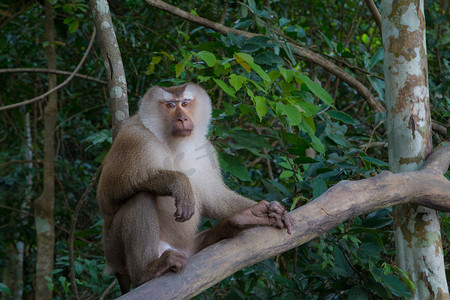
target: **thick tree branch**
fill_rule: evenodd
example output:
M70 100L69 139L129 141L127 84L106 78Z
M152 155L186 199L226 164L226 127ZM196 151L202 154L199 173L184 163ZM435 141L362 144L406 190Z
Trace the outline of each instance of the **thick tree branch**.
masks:
M44 98L61 88L68 84L75 76L81 67L84 63L91 48L95 39L96 32L95 28L94 28L91 39L85 53L83 57L73 72L64 82L43 94L39 96L22 102L4 106L0 107L0 111L9 109L17 107L35 102Z
M0 73L46 73L53 74L70 76L74 72L70 72L58 70L53 70L41 68L8 68L6 69L0 69ZM79 74L75 74L75 77L86 80L95 82L101 84L105 85L109 84L106 81L85 75Z
M386 170L375 177L358 181L342 181L313 201L291 212L296 222L291 235L283 231L268 227L253 228L244 232L235 238L221 241L203 250L189 259L187 267L183 273L169 273L155 279L131 291L119 299L184 299L195 296L228 276L241 269L296 247L311 240L348 219L356 216L394 205L409 203L417 204L445 211L450 211L450 183L442 174L448 169L450 162L450 144L434 152L428 159L420 171L394 174Z
M377 111L382 112L386 111L383 106L370 92L364 85L344 70L321 56L301 46L288 42L287 44L294 50L294 54L302 59L305 59L314 63L320 66L340 79L358 91L369 104L373 108ZM242 36L249 38L260 35L232 28L216 23L204 18L196 16L164 2L160 0L144 0L149 4L155 7L195 23L214 30L225 35L229 33Z

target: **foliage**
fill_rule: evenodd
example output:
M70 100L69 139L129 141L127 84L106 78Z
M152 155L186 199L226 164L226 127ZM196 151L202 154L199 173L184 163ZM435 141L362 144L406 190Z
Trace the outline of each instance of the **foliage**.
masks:
M211 139L218 150L224 177L231 188L256 200L280 200L285 206L294 209L319 196L340 180L368 178L387 168L387 151L382 145L385 141L385 132L381 124L385 116L372 111L353 89L309 62L298 59L287 41L305 46L325 55L366 85L380 101L384 101L384 91L381 37L363 1L332 1L274 2L268 7L252 0L239 4L224 2L177 1L171 4L216 21L223 13L225 25L263 35L249 39L231 34L224 36L149 7L144 1L127 0L120 3L109 1L127 75L131 113L136 111L138 99L152 85L172 85L190 81L198 82L208 90L214 105ZM334 298L383 299L409 296L414 287L406 274L395 267L391 211L384 209L345 222L319 238L281 255L240 271L200 295L196 299L229 298L329 299ZM56 260L53 281L48 283L58 300L72 297L67 239L72 213L111 144L110 118L103 89L99 84L75 78L60 94L57 140L57 200L55 204L57 232ZM25 240L25 290L31 297L35 244L32 202L42 191L42 169L40 164L43 148L43 102L4 112L0 129L0 199L0 270L8 263L7 246ZM101 245L101 219L95 200L95 193L91 192L88 203L78 218L75 245L75 271L80 297L99 296L113 280L113 276L103 274L104 260ZM429 47L430 90L433 120L447 125L450 112L448 44L449 26L438 0L428 1L426 18ZM43 8L37 3L5 27L0 38L0 64L9 68L30 67L45 67L42 18ZM58 70L73 70L84 53L92 27L91 15L84 1L55 0L58 62ZM46 89L46 73L1 74L0 104L7 105L42 94ZM27 149L23 142L26 132L25 115L29 111L34 163L32 169L22 163ZM97 77L105 73L97 49L79 73ZM9 294L8 287L0 283L0 292ZM120 294L117 285L109 297L116 297ZM206 219L201 228L209 228L213 222ZM450 223L448 216L443 214L442 225ZM442 137L434 135L435 146L440 143ZM27 182L29 175L33 177L31 189ZM448 238L443 247L448 255Z

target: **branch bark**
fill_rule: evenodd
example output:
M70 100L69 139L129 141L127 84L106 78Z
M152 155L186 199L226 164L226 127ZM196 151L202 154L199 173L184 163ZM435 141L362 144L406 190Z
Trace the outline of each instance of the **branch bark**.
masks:
M320 66L340 79L345 82L359 92L372 108L379 112L383 112L386 110L383 106L370 92L364 85L344 70L321 56L301 46L288 42L287 44L294 50L294 54L301 59L305 59ZM144 0L150 5L192 22L206 27L223 34L226 35L230 33L243 36L247 38L255 37L261 35L228 27L223 25L198 16L196 16L164 2L160 0Z
M183 273L169 273L150 281L126 294L118 299L185 299L195 296L228 276L241 269L296 247L311 240L344 221L353 217L387 207L400 204L413 203L445 211L450 211L450 183L442 174L448 169L450 162L450 144L432 153L420 171L394 174L388 171L383 172L377 176L359 181L342 181L313 201L291 212L291 216L295 219L296 223L290 235L283 231L267 227L254 228L246 231L235 238L221 241L203 250L189 259L187 267Z

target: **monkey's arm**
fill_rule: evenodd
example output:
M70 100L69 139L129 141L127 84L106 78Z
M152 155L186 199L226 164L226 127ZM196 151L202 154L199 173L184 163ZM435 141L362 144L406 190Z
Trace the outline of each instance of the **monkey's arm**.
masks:
M159 143L155 142L155 138L150 132L140 128L133 118L128 124L123 127L111 148L103 163L103 170L99 182L97 193L97 197L101 210L104 215L114 215L123 204L135 195L144 192L157 196L172 196L175 198L176 210L175 215L177 221L186 221L191 217L194 211L194 196L190 181L186 175L182 172L165 169L163 159L154 155L154 153L164 153L165 149L161 147Z
M173 196L175 200L176 209L175 213L176 221L182 222L190 219L194 212L194 194L189 180L187 176L181 172L176 171L164 170L151 171L147 172L146 176L138 176L135 178L130 178L130 176L121 176L116 174L109 176L107 170L104 170L98 188L98 200L103 213L110 215L115 213L123 203L139 193L146 192L156 196Z
M257 202L243 196L231 190L221 181L221 184L213 187L209 190L210 192L202 203L202 214L209 218L217 220L224 220L225 218L249 208L250 207L254 206Z
M223 239L234 237L242 231L249 228L257 226L273 226L281 229L286 228L288 234L291 234L291 228L294 224L294 219L289 215L281 204L275 201L270 203L264 200L255 204L248 208L238 212L226 218L220 223L211 229L201 232L196 238L195 249L195 253Z

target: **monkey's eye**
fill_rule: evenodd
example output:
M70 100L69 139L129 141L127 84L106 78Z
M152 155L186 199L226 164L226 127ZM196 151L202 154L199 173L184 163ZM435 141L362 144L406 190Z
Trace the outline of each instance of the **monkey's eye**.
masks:
M187 102L182 102L181 106L182 104L182 107L186 107L191 103Z
M166 108L170 108L168 109L173 108L176 106L175 103L171 102L167 102L169 103L166 103Z

